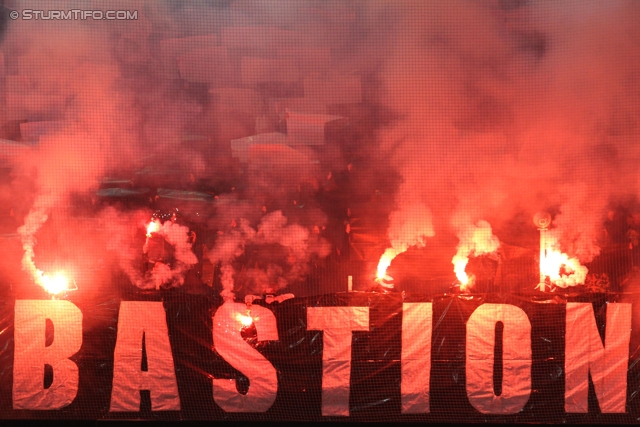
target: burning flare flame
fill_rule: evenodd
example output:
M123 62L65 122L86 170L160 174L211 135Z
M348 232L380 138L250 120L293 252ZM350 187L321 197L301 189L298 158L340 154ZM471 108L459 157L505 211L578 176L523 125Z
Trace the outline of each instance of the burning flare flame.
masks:
M557 249L558 243L556 239L547 232L543 231L541 242L540 269L541 281L537 288L544 292L544 286L546 279L554 285L564 288L584 284L588 271L587 267L583 266L577 258L573 258Z
M254 320L250 315L249 311L248 310L246 315L245 315L238 313L236 317L236 318L240 324L244 327L248 327L252 325Z
M452 259L452 263L454 266L454 272L460 284L460 291L467 292L473 287L475 280L475 276L469 276L465 270L469 260L469 256L477 256L494 253L499 249L500 243L498 238L493 235L491 225L487 222L481 219L475 225L471 224L460 229L459 234L460 241L457 248L457 252Z
M398 251L392 248L387 248L381 257L378 264L377 269L376 279L379 281L385 278L387 270L394 258L398 255Z
M147 227L147 230L146 237L151 237L151 235L159 230L159 224L157 220L152 220Z
M69 281L64 271L58 271L52 276L47 275L41 270L37 268L33 259L35 255L34 248L36 241L35 234L42 226L48 218L48 201L39 200L39 204L31 210L27 216L23 225L17 229L21 237L23 248L25 252L22 259L22 268L32 277L36 284L42 287L45 291L54 296L68 290L73 290L78 288L69 288Z
M53 295L56 295L68 290L70 290L69 285L69 280L63 271L58 271L52 276L47 275L42 270L37 270L35 277L36 283L43 287L45 291Z
M435 232L433 228L432 215L427 206L423 203L415 203L412 198L402 197L395 202L400 206L397 210L391 213L389 217L389 223L388 236L391 246L385 250L379 261L376 274L376 281L381 281L385 278L387 270L394 258L402 253L406 252L410 247L421 248L426 247L426 238L435 236Z
M451 262L454 264L454 272L458 281L460 282L460 291L464 292L468 291L473 286L474 282L465 271L467 265L469 260L468 256L463 256L456 254Z

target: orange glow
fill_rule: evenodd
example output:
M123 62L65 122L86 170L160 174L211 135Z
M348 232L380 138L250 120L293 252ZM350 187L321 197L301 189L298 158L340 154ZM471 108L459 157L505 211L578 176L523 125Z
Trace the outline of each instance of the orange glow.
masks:
M240 323L243 327L248 327L252 325L254 320L250 315L248 311L247 310L247 314L245 315L238 313L236 317L236 318Z
M586 267L582 265L577 258L573 258L566 254L554 248L558 244L551 238L547 237L546 246L541 249L540 264L541 284L548 277L550 282L557 286L564 288L577 285L584 284L588 271ZM544 246L545 242L543 239L542 243Z
M147 232L146 236L151 238L151 234L158 231L159 229L159 224L157 220L152 220L147 227Z
M454 270L456 277L460 283L460 292L468 292L474 287L475 281L475 276L472 274L470 275L466 273L465 269L468 262L468 258L461 258L457 260L455 256L453 260L454 266Z
M474 286L475 278L473 275L469 276L466 272L466 267L469 261L469 256L477 256L494 253L499 249L500 243L497 237L493 235L491 227L489 223L483 220L479 220L475 225L471 224L461 228L459 232L459 237L460 241L458 245L457 252L452 259L452 263L454 266L454 272L461 285L460 290L464 292L468 291Z
M467 281L468 282L464 283L461 282L460 289L461 292L471 292L469 291L473 288L475 281L473 274L472 276L468 277L467 276Z
M381 257L378 264L376 276L377 280L382 280L385 276L388 268L393 260L398 254L398 252L392 248L387 248Z
M69 280L63 271L57 272L51 277L38 269L36 279L37 283L45 289L49 294L56 295L68 290L70 290L69 285Z
M468 257L467 257L457 255L453 258L452 262L454 265L454 271L458 280L461 285L461 290L466 290L466 288L469 284L469 276L465 271L468 261Z

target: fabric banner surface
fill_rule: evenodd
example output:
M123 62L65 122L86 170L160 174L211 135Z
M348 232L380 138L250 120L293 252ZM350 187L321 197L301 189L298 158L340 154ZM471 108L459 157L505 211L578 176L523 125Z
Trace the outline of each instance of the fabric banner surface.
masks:
M285 300L281 302L223 303L220 297L167 291L131 293L126 299L72 295L65 300L5 298L0 306L0 419L104 419L330 421L577 423L585 422L634 423L640 415L637 337L632 329L633 305L619 302L616 295L599 294L545 298L522 295L452 295L430 296L352 292Z

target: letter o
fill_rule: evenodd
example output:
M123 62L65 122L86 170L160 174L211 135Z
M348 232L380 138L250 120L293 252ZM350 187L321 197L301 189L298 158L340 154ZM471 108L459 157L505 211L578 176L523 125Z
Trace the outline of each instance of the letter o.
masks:
M479 411L486 414L513 414L519 412L528 401L531 390L531 324L525 312L517 306L506 304L483 304L474 311L467 322L466 329L466 390L470 403ZM495 326L497 322L503 322L503 368L502 393L498 397L493 389L495 334Z

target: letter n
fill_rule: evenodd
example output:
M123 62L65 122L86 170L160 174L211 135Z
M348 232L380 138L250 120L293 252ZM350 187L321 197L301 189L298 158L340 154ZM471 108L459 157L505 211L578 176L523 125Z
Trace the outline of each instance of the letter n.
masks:
M606 330L604 344L602 341L596 323L592 303L567 303L566 308L565 363L565 411L572 413L588 413L588 378L590 373L595 392L602 413L625 413L627 385L627 374L631 325L631 304L615 303L606 305Z

